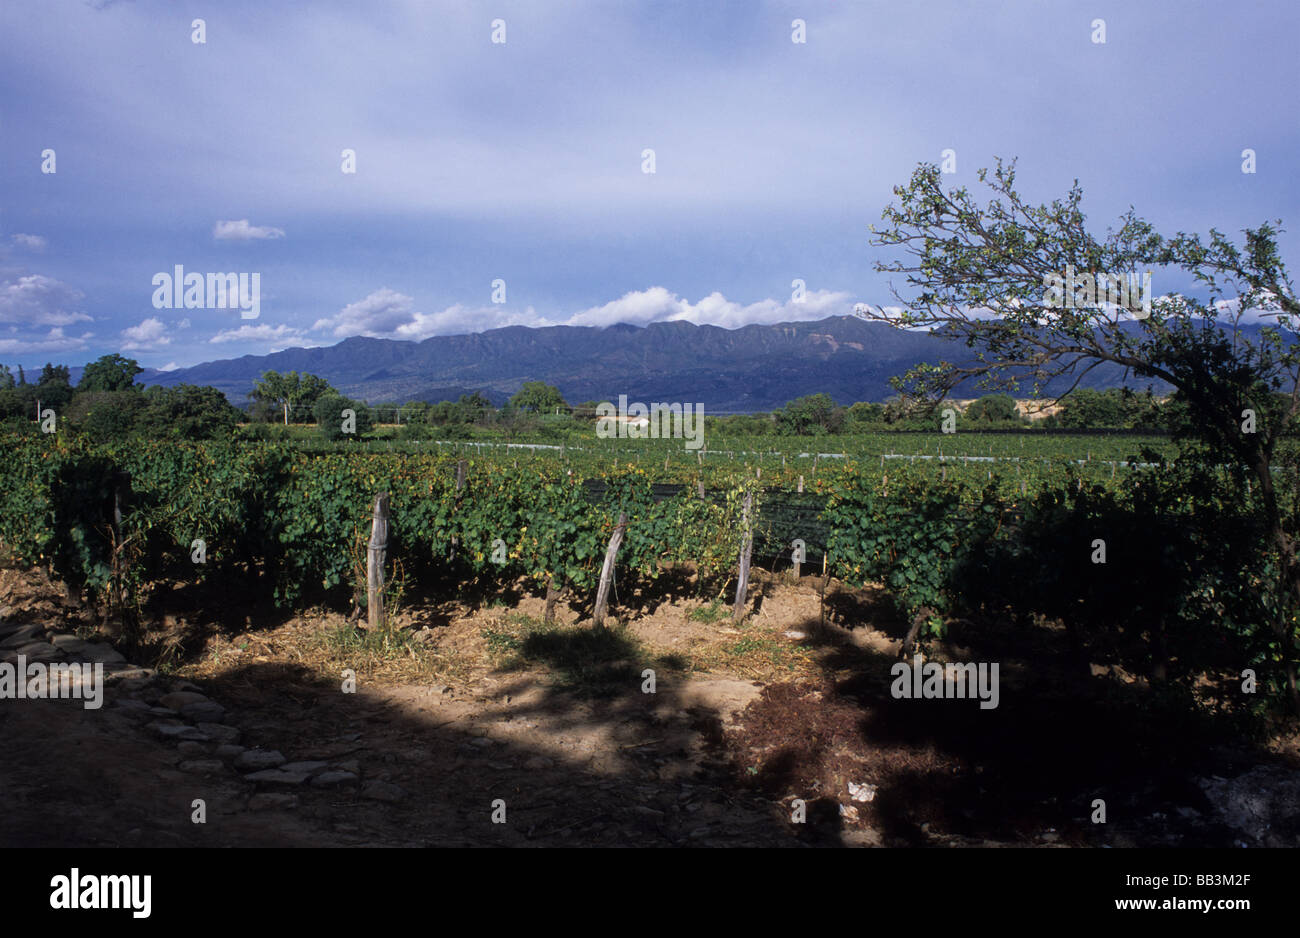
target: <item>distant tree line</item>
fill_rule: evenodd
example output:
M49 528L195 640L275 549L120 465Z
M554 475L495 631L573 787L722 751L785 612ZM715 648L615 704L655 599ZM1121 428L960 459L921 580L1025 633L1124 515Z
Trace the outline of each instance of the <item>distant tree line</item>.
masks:
M1103 390L1077 389L1061 400L1058 412L1037 419L1022 414L1015 398L1005 393L988 394L961 406L953 402L956 430L1108 430L1138 432L1177 432L1188 421L1188 409L1177 395L1161 399L1149 390L1138 393L1126 388ZM936 411L927 411L899 397L882 403L862 402L838 406L828 394L819 393L795 399L774 412L712 418L714 427L722 433L794 436L834 435L895 430L935 430L947 404L941 404Z
M275 424L315 424L320 434L330 439L361 438L372 435L377 424L399 424L398 439L466 439L476 435L561 439L587 431L599 401L591 400L571 407L557 388L539 381L527 382L499 409L481 392L461 395L456 401L367 404L343 394L323 378L309 373L266 371L255 384L245 411L231 405L218 389L191 385L143 387L134 380L143 369L133 360L113 353L88 364L74 387L67 366L47 363L37 379L30 382L20 366L15 374L0 364L0 422L35 433L41 410L50 410L73 431L99 440L141 434L194 440L229 435L242 422L247 437L270 438ZM1006 393L985 395L961 407L954 403L957 430L1100 430L1177 433L1187 427L1189 410L1177 394L1162 399L1149 390L1080 388L1061 400L1058 411L1039 420L1024 417L1015 399ZM826 392L800 397L769 413L708 417L711 431L731 435L812 436L900 430L935 430L937 418L903 399L838 405Z
M29 382L21 365L16 376L7 366L0 365L0 422L6 429L21 432L37 432L41 418L51 411L58 423L98 441L144 434L156 438L204 439L231 433L242 416L217 389L186 384L170 387L145 387L136 383L134 377L143 370L135 361L113 353L87 365L75 387L71 382L69 367L47 363L35 382Z

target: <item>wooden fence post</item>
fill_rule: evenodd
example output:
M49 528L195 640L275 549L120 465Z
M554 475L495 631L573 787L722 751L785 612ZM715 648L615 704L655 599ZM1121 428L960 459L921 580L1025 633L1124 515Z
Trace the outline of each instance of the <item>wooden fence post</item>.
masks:
M559 596L559 592L556 588L556 578L553 574L548 577L544 614L544 622L548 624L553 623L554 619L554 609Z
M626 527L626 513L621 511L616 526L610 539L605 558L598 587L596 602L593 612L594 627L603 628L607 607L609 591L612 580L616 556L622 541Z
M383 628L385 619L383 604L384 564L388 542L389 497L387 492L381 492L376 497L373 510L372 530L367 552L367 588L368 622L371 629L378 630Z
M743 616L746 598L752 548L751 513L753 496L751 491L747 491L744 498L742 513L742 523L744 531L739 560L738 581L733 613L733 621L739 621Z
M124 541L122 532L123 512L132 497L132 478L129 472L119 471L113 474L113 500L111 572L112 582L109 592L110 602L106 605L104 624L107 625L110 609L114 607L124 611L129 598L126 583L123 557Z

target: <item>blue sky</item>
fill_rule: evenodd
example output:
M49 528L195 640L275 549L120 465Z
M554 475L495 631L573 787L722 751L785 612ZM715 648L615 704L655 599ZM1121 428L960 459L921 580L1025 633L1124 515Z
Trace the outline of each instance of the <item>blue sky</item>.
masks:
M0 361L34 367L50 360L75 365L118 350L151 367L172 367L296 346L331 345L352 334L417 339L508 325L642 323L674 317L729 326L849 313L856 302L889 302L868 229L917 163L956 150L955 184L974 185L976 169L1018 156L1021 190L1038 201L1063 195L1077 177L1098 232L1131 205L1163 231L1232 231L1278 217L1300 226L1300 122L1295 40L1300 33L1300 3L1281 2L866 2L823 0L786 3L462 2L187 2L183 0L6 0L0 7ZM155 309L153 276L180 265L188 272L259 272L261 309L255 320L230 309ZM1287 260L1298 267L1295 231L1283 237ZM1241 172L1244 148L1257 151L1257 173ZM356 151L356 173L341 171L343 149ZM792 20L806 22L806 43L792 43ZM205 20L206 43L192 42L193 19ZM1094 19L1105 20L1106 43L1093 43ZM644 149L655 150L655 173L642 172ZM492 302L495 279L505 280L506 303ZM55 150L55 173L42 173L44 150ZM495 19L505 20L505 43L491 41ZM806 282L804 301L792 301L793 280Z

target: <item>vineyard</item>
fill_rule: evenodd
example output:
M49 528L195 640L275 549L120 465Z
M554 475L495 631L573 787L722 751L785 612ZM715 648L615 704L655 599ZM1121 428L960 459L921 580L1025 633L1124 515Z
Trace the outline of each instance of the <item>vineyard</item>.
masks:
M1167 439L1127 437L1037 438L1032 435L883 434L855 441L851 451L713 449L695 454L667 441L559 447L412 443L319 446L252 442L95 445L64 436L14 439L7 448L0 499L0 538L23 563L49 565L72 590L84 591L96 608L130 619L160 583L201 581L261 594L285 609L319 601L342 608L365 605L364 549L376 493L389 493L391 589L453 590L464 581L511 583L523 576L536 590L566 590L580 605L590 601L612 533L622 516L627 522L614 569L615 582L625 587L653 580L674 564L693 568L701 597L725 597L736 581L738 556L748 534L755 564L779 573L802 559L802 572L856 586L882 583L913 641L941 640L955 624L982 622L1010 632L1045 617L1063 622L1080 656L1164 674L1189 693L1195 682L1218 703L1240 702L1233 678L1245 667L1258 669L1269 701L1279 692L1286 654L1260 624L1278 613L1273 566L1247 479L1232 470L1165 461L1174 449ZM1280 490L1300 491L1294 478Z

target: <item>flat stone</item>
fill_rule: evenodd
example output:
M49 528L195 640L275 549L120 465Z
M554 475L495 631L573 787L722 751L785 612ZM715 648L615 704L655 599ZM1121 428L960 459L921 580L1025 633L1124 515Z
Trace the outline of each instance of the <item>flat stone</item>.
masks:
M1207 799L1226 825L1236 832L1247 835L1267 845L1274 843L1274 837L1300 830L1300 772L1281 766L1259 765L1235 779L1227 780L1216 777L1201 780L1200 785ZM1278 837L1276 844L1285 843Z
M89 643L70 634L59 633L50 636L49 641L58 647L70 653L74 653L80 649L88 645Z
M360 768L359 761L355 759L333 763L332 767L342 771L350 772L354 774L360 774Z
M203 742L208 741L208 737L194 727L183 724L173 723L154 722L149 724L149 728L162 739L175 741L188 740Z
M311 782L314 787L323 788L334 788L358 783L358 775L351 772L338 770L330 770L316 775Z
M552 767L554 763L551 759L540 756L533 756L524 762L523 766L525 769L534 771L547 769Z
M300 762L287 763L279 767L284 771L293 772L303 772L309 774L313 774L327 767L328 763L323 761L302 761Z
M150 710L149 705L140 700L128 698L115 700L114 707L127 711L134 714L143 716L148 714Z
M203 743L191 740L183 740L177 745L177 750L182 756L197 757L207 756L209 750L209 746Z
M404 799L407 794L405 790L398 786L384 781L376 780L368 783L361 789L361 795L369 799L389 803L395 803Z
M210 775L222 772L226 766L219 760L213 759L182 761L177 768L181 771L193 774Z
M177 680L172 683L171 688L171 692L175 693L182 692L189 692L202 695L204 691L196 685L186 680Z
M149 707L149 713L154 716L163 719L174 721L177 717L177 713L169 708L153 706Z
M0 643L0 649L15 649L34 640L39 640L45 633L44 627L36 624L30 624L17 627L5 638Z
M17 654L26 658L28 663L43 663L64 660L64 653L55 646L47 642L41 641L27 642L16 649Z
M254 771L278 768L285 763L286 759L279 751L254 749L245 751L235 761L236 768L247 771Z
M214 752L215 756L224 760L230 761L235 759L241 754L246 751L244 747L232 744L224 744L217 746Z
M298 796L293 794L271 793L259 793L252 796L249 801L249 809L253 811L274 810L286 810L296 808L298 804Z
M219 723L197 722L197 728L210 736L215 740L222 743L231 744L238 743L242 734L238 728L224 725Z
M160 697L158 703L162 706L178 711L189 705L207 703L211 701L205 695L191 692L182 691L169 693Z
M203 703L191 704L182 708L180 712L183 718L196 723L220 723L225 714L225 708L215 702L210 701Z
M304 772L287 772L277 768L273 768L250 773L244 776L246 781L261 784L279 785L289 787L299 786L306 782L310 776Z
M110 670L106 668L105 681L115 681L120 682L124 690L135 691L142 689L154 679L156 672L151 669L131 666L118 670Z
M127 659L110 645L106 643L88 643L85 648L78 651L78 657L84 660L106 664L113 664L126 663Z

